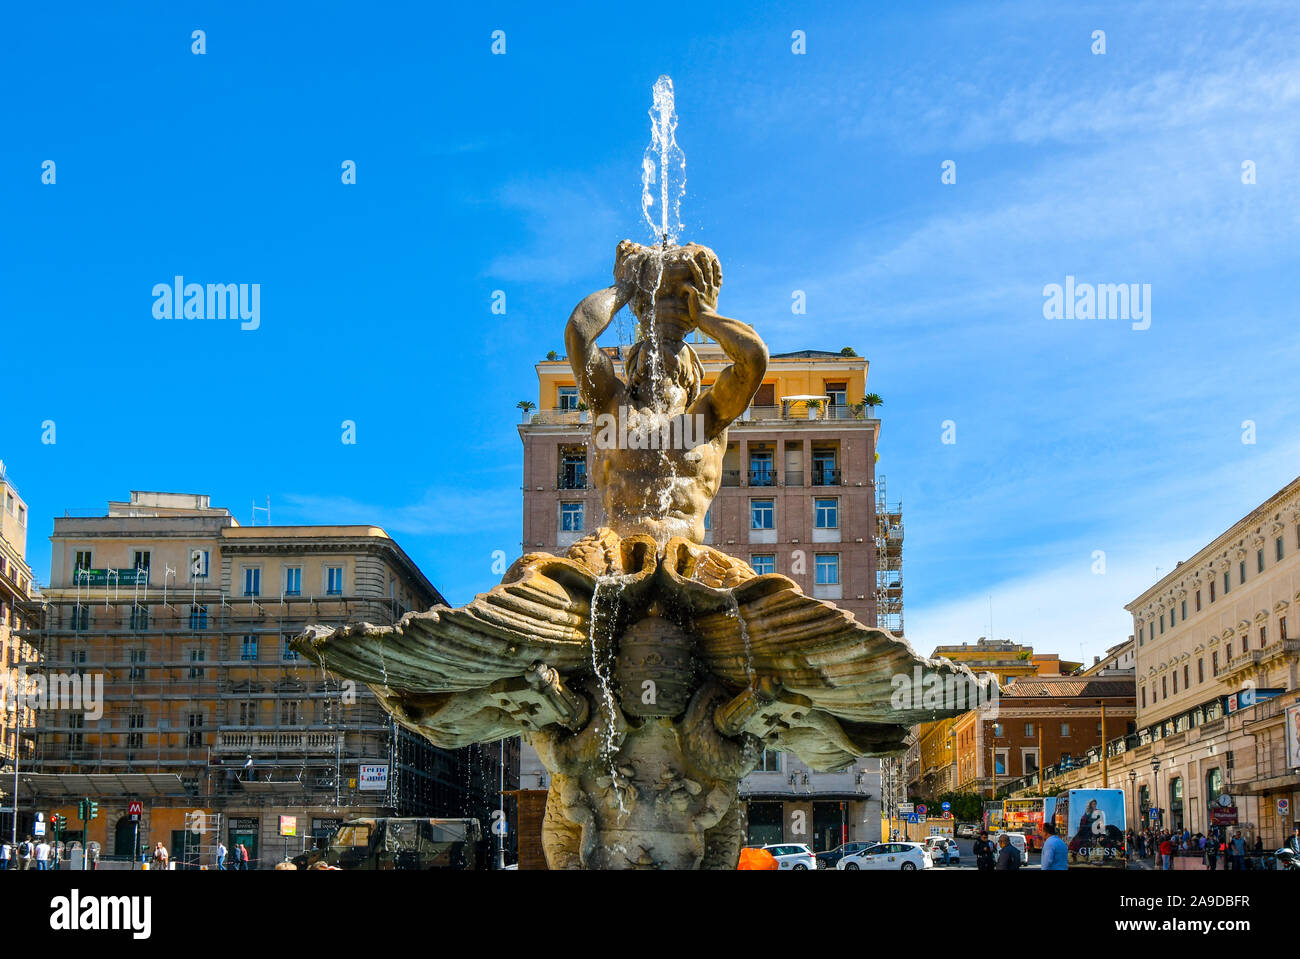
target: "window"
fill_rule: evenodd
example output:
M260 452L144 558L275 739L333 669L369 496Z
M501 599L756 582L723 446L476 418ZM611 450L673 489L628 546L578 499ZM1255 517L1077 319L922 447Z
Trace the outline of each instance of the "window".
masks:
M1266 633L1266 626L1260 626L1259 632L1260 648L1264 648L1267 644Z
M133 569L148 571L150 568L150 561L151 555L150 551L135 551L133 559Z
M561 529L566 532L579 532L583 530L583 503L561 503Z
M1025 737L1033 737L1035 734L1034 725L1031 721L1025 724Z
M1257 549L1257 572L1263 572L1265 567L1264 554L1263 549Z
M339 566L326 567L326 595L342 595L343 591L343 567Z
M260 595L260 573L261 571L259 567L247 567L243 568L244 588L243 596L255 597Z
M188 720L189 731L187 735L187 747L192 748L197 748L203 746L202 727L204 726L202 713L189 713Z
M822 529L833 529L838 528L838 499L832 498L828 499L815 499L815 527Z
M781 772L781 755L779 751L765 749L762 750L759 761L754 770L756 772Z
M285 567L284 590L284 594L288 596L297 596L301 594L302 567Z
M1223 592L1226 596L1230 591L1230 573L1226 570L1223 574Z
M77 551L75 554L74 569L79 570L88 570L92 568L92 555L90 551Z
M1173 675L1173 694L1177 696L1178 690L1178 674L1175 668Z
M573 411L577 410L579 401L578 390L576 386L558 387L557 392L558 407L562 411Z
M67 717L69 727L73 730L80 730L84 728L85 714L80 712L70 712ZM79 732L70 732L68 736L68 744L70 748L75 749L83 748L84 742L83 733Z
M559 480L559 489L584 489L588 486L586 472L587 468L586 453L582 451L563 452Z
M757 555L752 555L750 563L751 567L756 573L761 574L776 573L775 557L774 554L759 554Z
M992 734L994 738L1001 738L1003 735L1003 727L1001 723L994 723L992 729Z
M1284 542L1283 537L1280 536L1275 539L1275 556L1277 561L1281 561L1284 557Z
M750 451L749 480L749 486L770 486L774 485L773 456L772 451L764 450Z
M1159 619L1160 631L1161 635L1165 630L1165 614L1162 612Z
M258 658L258 636L254 634L251 634L242 636L240 652L240 659L243 661L256 661Z
M130 629L138 631L148 629L149 621L149 612L147 607L137 605L132 607L130 615Z
M1209 583L1209 602L1212 603L1216 600L1216 587L1215 583L1212 579Z
M1141 699L1142 707L1146 708L1147 703L1146 698L1146 688L1144 685L1141 689Z
M1244 584L1246 580L1246 564L1244 560L1239 562L1239 585Z
M813 449L812 454L812 486L823 486L840 485L840 472L837 466L837 454L835 449Z
M1288 638L1287 627L1287 620L1285 616L1280 617L1278 622L1279 628L1279 637L1282 642L1286 642Z
M208 618L208 610L206 605L195 605L190 607L190 621L189 626L191 630L206 629Z
M1198 658L1198 683L1204 683L1204 660L1202 656L1201 658Z
M244 727L256 725L258 716L258 703L249 701L244 701L239 704L239 725Z
M1212 653L1212 674L1217 676L1219 669L1219 656L1217 650Z
M72 608L72 629L83 631L89 629L89 609L88 605L78 604Z
M839 554L816 554L815 585L836 585L840 583Z
M281 726L294 726L299 724L300 704L298 700L283 700L281 703Z
M129 661L131 665L129 672L129 679L143 679L145 674L144 665L147 661L147 649L129 650Z
M995 752L995 775L1007 775L1007 765L1008 757L1006 751L999 750Z
M1202 605L1201 594L1200 590L1195 591L1195 607L1198 612L1202 609Z
M1161 676L1161 697L1167 700L1168 696L1167 676Z
M284 634L282 637L282 659L285 661L297 661L299 658L299 654L292 646L293 634Z
M1070 736L1070 727L1069 723L1060 723L1060 736Z
M1039 768L1037 750L1025 750L1023 753L1023 760L1024 774L1027 775L1038 772Z
M190 549L190 574L192 579L206 579L209 571L209 552L205 550L195 549Z
M190 659L191 665L189 669L189 678L194 679L202 678L204 671L202 667L194 664L205 662L206 655L205 651L200 649L195 649L190 651Z
M751 530L774 530L774 506L772 500L751 500Z
M1185 599L1180 602L1182 620L1185 621L1187 617L1187 603Z
M127 748L134 749L142 748L143 744L143 735L142 731L145 724L145 715L141 712L130 713L128 720L128 728L132 731L128 733L127 740Z

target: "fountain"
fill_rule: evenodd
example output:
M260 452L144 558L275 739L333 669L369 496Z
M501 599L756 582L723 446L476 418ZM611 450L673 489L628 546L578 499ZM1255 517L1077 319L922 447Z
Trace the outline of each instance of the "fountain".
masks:
M778 574L757 574L745 563L703 543L705 513L720 486L728 426L747 408L766 371L768 350L750 325L716 312L723 271L712 249L696 244L677 245L670 171L679 160L670 80L659 79L652 114L657 165L647 159L642 203L657 240L649 247L626 240L616 247L613 284L584 298L573 311L565 332L570 364L592 417L593 479L602 492L607 522L559 556L532 552L516 560L498 585L466 606L407 614L396 626L311 627L294 642L300 651L334 673L366 682L397 721L447 749L523 735L552 775L541 839L550 869L735 868L747 829L737 787L766 749L790 752L816 770L843 769L860 757L900 751L908 726L965 711L894 696L901 680L967 686L975 699L986 689L965 667L918 657L903 639L864 624L831 603L806 596L793 580ZM638 320L637 340L625 354L626 380L595 342L625 304ZM702 366L685 338L696 329L716 341L732 362L709 388L702 386ZM654 172L658 173L660 220L652 218Z

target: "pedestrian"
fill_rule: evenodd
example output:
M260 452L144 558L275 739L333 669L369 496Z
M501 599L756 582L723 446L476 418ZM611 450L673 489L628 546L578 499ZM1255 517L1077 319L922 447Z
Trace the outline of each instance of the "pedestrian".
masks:
M1050 823L1045 823L1043 828L1047 838L1044 843L1042 849L1040 864L1041 870L1063 871L1068 869L1068 847L1058 834L1055 825Z
M1205 861L1209 871L1216 871L1219 852L1218 843L1212 839L1205 845Z
M168 852L162 842L156 842L152 856L154 868L164 870L168 869Z
M250 863L251 857L245 844L241 841L238 846L240 861L239 869L246 871L250 868Z
M227 848L218 840L216 852L216 869L219 871L225 871L225 862L227 855Z
M0 840L0 871L8 871L12 860L13 852L13 848L8 840Z
M994 869L994 845L989 841L987 831L981 831L973 847L973 854L975 858L977 869L982 871Z
M1231 851L1232 868L1235 870L1245 870L1245 861L1246 845L1244 840L1240 831L1236 831L1230 847Z
M1172 869L1173 845L1168 835L1166 835L1160 844L1159 849L1161 869L1166 870Z
M20 870L27 870L31 867L31 863L34 853L34 846L31 836L27 836L25 840L19 845L18 853Z
M49 843L43 838L40 842L36 844L34 856L37 871L45 871L49 870L50 849Z
M1021 856L1016 846L1010 842L1007 836L1003 833L998 840L999 852L995 869L999 871L1010 871L1019 869L1021 864Z

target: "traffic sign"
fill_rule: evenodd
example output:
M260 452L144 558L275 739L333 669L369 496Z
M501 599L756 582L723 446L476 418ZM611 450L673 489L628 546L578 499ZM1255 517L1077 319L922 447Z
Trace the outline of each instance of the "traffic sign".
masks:
M1289 800L1286 798L1277 798L1277 809L1280 816L1284 817L1288 814L1289 808Z
M142 810L143 806L142 801L137 800L133 800L128 803L128 812L132 821L138 821L142 815Z
M920 816L915 813L911 813L906 816L907 821L914 824L919 823L922 821Z
M925 804L921 804L917 806L916 813L924 817L927 813L927 808Z
M942 810L946 813L951 809L951 805L949 801L944 801L941 805Z
M914 808L914 804L909 802L910 803L898 803L898 810L899 814L904 816L913 814L915 810Z

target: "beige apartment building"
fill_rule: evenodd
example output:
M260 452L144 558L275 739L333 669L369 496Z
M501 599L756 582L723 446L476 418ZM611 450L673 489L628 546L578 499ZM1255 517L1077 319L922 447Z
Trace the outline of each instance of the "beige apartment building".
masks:
M338 680L299 656L289 643L307 624L393 623L406 613L444 600L397 543L376 526L243 526L205 495L137 492L98 514L55 517L50 584L33 608L26 637L41 653L40 675L50 682L103 679L103 703L98 711L77 700L52 702L39 713L37 754L19 796L26 809L62 813L73 820L70 838L99 842L102 857L126 857L161 840L178 860L210 865L216 842L245 844L262 868L326 835L346 817L370 815L476 815L483 821L497 805L495 775L485 776L486 763L468 751L446 752L395 726L367 688ZM75 803L82 794L100 799L100 818L81 836ZM144 803L139 825L128 815L132 799Z
M707 515L705 542L748 562L757 571L788 575L809 595L830 600L866 623L903 633L903 522L900 504L887 501L884 480L875 470L881 422L866 403L868 361L851 352L802 351L771 355L766 375L747 412L729 427L721 487ZM566 358L556 357L537 363L538 401L518 428L524 448L522 551L562 552L604 523L600 492L592 487L591 424ZM842 837L878 839L880 826L881 760L868 758L835 775L813 772L791 755L766 752L754 772L741 783L741 796L748 801L751 842L799 841L820 849L839 844ZM697 334L692 343L704 369L703 385L710 386L730 361L717 345ZM521 749L520 782L526 793L546 789L549 780L531 747ZM624 347L607 349L620 377ZM539 797L529 800L541 812Z
M36 652L21 636L24 623L24 608L31 598L34 588L31 571L25 559L28 521L27 505L7 474L4 463L0 460L0 768L11 775L15 760L21 768L33 755L35 714L28 702L18 696L22 676L27 663L36 662ZM12 778L7 781L0 779L0 806L9 807ZM0 813L0 835L8 838L13 830L9 812Z
M1300 617L1300 477L1254 509L1124 607L1133 615L1137 730L1106 743L1108 785L1126 789L1130 824L1207 832L1213 825L1240 829L1251 844L1258 835L1268 851L1279 847L1300 818L1295 807L1300 798ZM1093 751L1081 767L1045 770L1047 792L1101 785L1101 751ZM1024 793L1037 791L1037 782L1013 784Z

